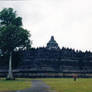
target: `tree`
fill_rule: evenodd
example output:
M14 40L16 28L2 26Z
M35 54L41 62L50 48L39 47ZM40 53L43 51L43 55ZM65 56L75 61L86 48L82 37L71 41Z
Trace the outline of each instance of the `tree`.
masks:
M7 79L14 79L12 72L12 55L13 51L17 48L26 48L31 45L30 43L29 36L30 38L30 34L29 31L28 31L22 27L22 19L21 17L17 17L16 12L11 8L7 8L3 9L0 13L0 48L4 54L7 53L9 53L9 69Z
M22 18L21 17L17 17L16 15L16 11L15 11L11 8L4 8L0 13L0 17L1 23L0 21L1 25L6 25L6 26L10 24L12 24L18 26L22 26Z

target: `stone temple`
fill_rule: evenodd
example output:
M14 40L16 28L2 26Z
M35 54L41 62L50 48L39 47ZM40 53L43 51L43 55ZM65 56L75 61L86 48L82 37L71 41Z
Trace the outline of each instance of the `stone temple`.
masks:
M51 38L49 42L47 43L47 47L46 48L50 49L48 50L52 49L56 49L56 50L60 49L57 42L54 40L54 36L51 36Z
M54 36L51 36L51 38L48 42L46 47L32 48L28 50L21 50L17 52L15 52L15 56L13 56L13 57L15 61L15 64L17 60L18 64L14 69L13 67L14 76L19 77L72 77L73 74L77 74L80 77L92 77L92 52L88 52L76 51L74 49L62 47L62 48L59 47L57 42L55 41ZM3 77L1 76L5 76L7 75L8 65L4 67L4 65L2 64L0 64L0 76ZM6 61L5 57L4 59L3 57L4 62ZM2 61L1 59L3 58L0 59Z

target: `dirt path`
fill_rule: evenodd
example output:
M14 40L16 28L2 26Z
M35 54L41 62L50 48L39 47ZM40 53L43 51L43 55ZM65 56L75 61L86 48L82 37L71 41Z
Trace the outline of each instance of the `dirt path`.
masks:
M43 81L39 80L34 80L33 79L31 88L27 89L22 91L23 90L19 91L15 91L18 92L52 92L50 91L49 90L49 86L44 83Z

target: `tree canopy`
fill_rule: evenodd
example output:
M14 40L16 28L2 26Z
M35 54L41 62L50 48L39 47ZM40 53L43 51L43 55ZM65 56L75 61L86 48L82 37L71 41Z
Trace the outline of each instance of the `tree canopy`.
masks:
M21 17L17 17L16 11L15 11L11 8L4 8L0 13L0 22L1 20L0 24L3 25L9 25L10 24L18 26L22 26L22 18Z
M26 47L30 45L30 40L29 39L30 35L29 31L23 28L22 25L22 18L21 17L17 17L16 11L15 11L11 8L4 8L0 13L0 49L1 47L2 51L7 52L13 51L16 47L22 47L22 48Z

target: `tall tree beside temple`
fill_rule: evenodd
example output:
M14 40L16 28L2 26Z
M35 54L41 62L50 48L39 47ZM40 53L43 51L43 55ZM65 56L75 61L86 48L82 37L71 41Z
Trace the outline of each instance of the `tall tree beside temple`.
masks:
M30 39L29 41L30 33L29 34L28 30L24 29L22 26L22 19L21 17L17 17L16 12L17 11L15 11L11 8L4 8L0 13L0 49L2 50L3 54L8 53L9 53L9 70L8 74L7 79L15 79L13 78L12 69L12 55L13 51L17 48L28 48L26 47L30 46Z

